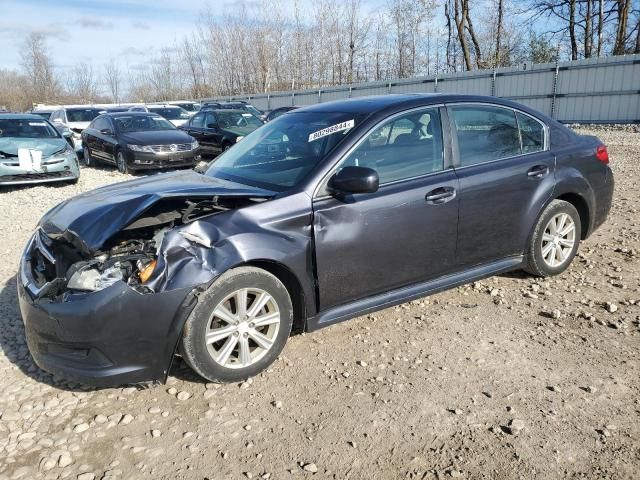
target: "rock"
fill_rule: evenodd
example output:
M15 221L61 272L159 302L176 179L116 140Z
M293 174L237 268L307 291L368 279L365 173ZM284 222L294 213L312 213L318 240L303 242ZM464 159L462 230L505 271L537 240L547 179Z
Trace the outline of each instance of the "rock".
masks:
M84 422L75 426L73 430L76 433L81 433L89 429L90 428L88 423Z
M95 474L91 472L84 472L86 473L82 473L77 476L77 480L94 480L95 478Z
M308 463L303 466L303 468L304 470L312 473L317 473L318 471L318 467L314 464L316 463Z
M183 401L188 400L191 396L190 392L182 391L177 394L177 399Z
M151 414L159 414L161 411L162 410L158 407L156 406L148 408L148 412Z
M94 421L98 424L103 424L107 422L108 420L108 419L105 415L99 414L94 417Z
M357 362L358 365L364 367L368 366L367 365L367 362L361 360Z
M507 432L512 435L518 435L525 427L525 423L523 420L519 419L512 419L507 427Z
M606 302L605 304L605 308L609 313L613 313L617 312L618 308L619 307L615 304L610 302Z
M588 393L595 393L597 392L597 388L593 386L585 386L587 387L582 387L583 390Z
M133 420L134 419L133 415L129 414L125 414L122 418L120 422L121 425L126 425L130 424Z
M283 402L279 400L275 401L273 401L272 404L275 408L280 409L284 408L283 407Z
M342 376L345 378L349 378L350 374L350 373L346 371L342 373Z
M547 389L553 392L557 393L561 393L562 391L560 387L555 385L551 385L553 386L548 386Z
M155 430L151 430L151 433L152 437L156 438L161 436L161 434L160 430L154 429Z
M72 464L73 463L73 459L69 453L67 452L63 452L58 459L58 466L62 468L66 467Z
M167 391L168 394L174 396L177 394L177 389L174 387L170 387Z
M57 464L58 459L54 457L46 457L42 458L39 464L39 469L44 472L48 471L55 467Z
M550 312L551 319L560 319L561 315L561 314L560 310L555 309Z

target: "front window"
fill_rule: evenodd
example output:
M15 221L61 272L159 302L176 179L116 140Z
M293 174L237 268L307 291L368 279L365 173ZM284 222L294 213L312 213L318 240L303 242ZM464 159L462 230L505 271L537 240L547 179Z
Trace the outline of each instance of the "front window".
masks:
M94 120L102 111L98 109L67 109L67 118L68 122L90 122Z
M176 127L164 118L158 115L122 115L113 118L116 128L120 132L131 132L142 131L165 130L174 130Z
M351 113L296 112L289 115L283 116L257 129L213 162L206 173L208 176L230 180L245 184L277 191L283 191L298 184L356 127L361 123L365 116ZM217 112L222 118L223 112ZM236 115L233 111L228 113L232 115Z
M377 172L379 176L380 184L388 183L420 176L440 171L444 168L443 146L441 122L438 108L427 108L427 109L409 112L390 120L373 130L341 163L339 168L347 166L358 166L371 168Z
M159 115L169 120L183 120L181 119L187 120L191 118L189 114L183 109L178 107L171 108L149 108L149 111Z
M263 122L253 115L249 113L225 111L217 112L219 128L225 128L244 127L251 126L258 127L263 125Z
M52 127L49 123L44 120L34 119L0 119L0 138L57 138L60 136L56 129Z

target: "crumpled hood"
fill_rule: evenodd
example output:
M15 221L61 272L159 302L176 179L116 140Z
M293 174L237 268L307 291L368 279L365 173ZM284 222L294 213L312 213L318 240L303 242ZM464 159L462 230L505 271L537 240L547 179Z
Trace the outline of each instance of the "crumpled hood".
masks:
M65 149L68 143L62 138L30 138L2 137L0 140L0 152L3 152L12 156L17 156L19 149L41 150L44 158Z
M38 224L47 234L62 234L66 232L73 234L85 249L91 252L98 250L107 240L131 223L152 205L162 198L185 198L222 196L267 197L275 195L273 192L199 174L194 171L185 171L160 174L106 186L79 195L63 202L46 213Z

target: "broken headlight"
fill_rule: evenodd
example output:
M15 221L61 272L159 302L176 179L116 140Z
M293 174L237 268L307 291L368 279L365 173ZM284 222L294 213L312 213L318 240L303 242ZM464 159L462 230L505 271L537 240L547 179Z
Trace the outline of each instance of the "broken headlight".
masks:
M124 280L124 274L121 266L118 262L101 271L97 267L96 263L92 262L79 262L82 264L75 264L72 268L76 267L70 277L67 286L69 289L89 291L98 291L108 287L119 281Z

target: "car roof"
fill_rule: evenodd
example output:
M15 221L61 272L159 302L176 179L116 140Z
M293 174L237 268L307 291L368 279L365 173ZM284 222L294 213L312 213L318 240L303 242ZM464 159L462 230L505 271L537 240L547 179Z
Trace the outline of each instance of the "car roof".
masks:
M126 111L122 112L106 112L100 115L103 116L110 117L131 116L131 115L136 116L152 116L156 117L159 115L152 112L136 111Z
M429 94L393 94L359 97L350 99L334 101L306 106L296 110L296 112L353 113L370 114L390 110L424 106L452 102L483 102L512 107L525 111L529 111L528 107L500 98L487 96L441 93L431 93Z
M231 113L236 113L252 115L254 115L245 110L237 109L227 109L229 108L223 109L217 109L209 108L202 111L214 112Z
M40 121L46 120L40 116L35 114L23 113L10 113L0 112L0 119L23 120L30 120L28 119Z

